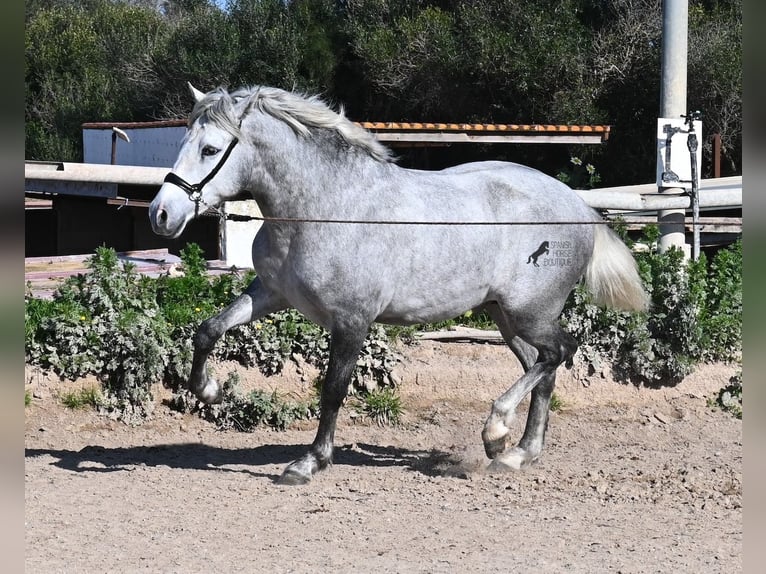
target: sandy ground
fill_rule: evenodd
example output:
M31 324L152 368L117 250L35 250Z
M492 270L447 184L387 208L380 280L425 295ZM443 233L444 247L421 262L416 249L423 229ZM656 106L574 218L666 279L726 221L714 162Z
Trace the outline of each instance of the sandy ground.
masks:
M511 354L501 345L426 342L407 349L400 371L405 420L399 427L380 427L342 413L336 440L335 465L304 487L290 487L274 484L282 469L313 440L315 421L285 431L223 432L194 417L171 412L161 404L161 389L154 419L140 427L130 427L89 412L66 410L56 396L62 387L93 384L88 380L65 384L28 369L26 385L37 397L26 410L25 449L25 559L27 572L208 572L518 572L571 573L740 572L742 568L742 422L707 406L707 399L726 383L735 369L724 365L705 365L675 388L639 389L599 377L585 382L561 368L556 392L566 406L551 417L545 454L530 470L507 474L488 474L479 432L490 404L521 372ZM268 380L239 368L245 383L293 394L306 393L306 385L292 369ZM516 433L521 434L527 404L520 405ZM235 367L220 364L222 373Z

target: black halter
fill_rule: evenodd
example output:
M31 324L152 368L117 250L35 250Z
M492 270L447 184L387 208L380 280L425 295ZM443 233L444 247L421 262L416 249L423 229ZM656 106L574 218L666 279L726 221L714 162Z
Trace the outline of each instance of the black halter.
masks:
M206 177L198 183L192 185L179 176L172 172L168 173L163 181L177 186L187 193L188 198L195 203L195 216L198 215L199 207L202 196L202 190L205 185L211 181L222 167L230 155L233 149L238 142L238 138L235 137L224 152L220 160Z

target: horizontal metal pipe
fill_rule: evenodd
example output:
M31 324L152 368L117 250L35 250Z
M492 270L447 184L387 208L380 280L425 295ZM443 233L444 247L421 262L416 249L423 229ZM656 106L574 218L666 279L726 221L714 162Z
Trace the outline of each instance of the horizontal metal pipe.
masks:
M36 181L53 181L134 185L161 186L169 168L154 167L71 163L48 163L26 162L25 167L25 180L29 183ZM633 211L652 211L666 209L687 209L691 206L690 198L686 195L674 195L658 194L656 184L650 184L576 191L592 207L599 209L611 209ZM701 208L742 207L742 177L738 176L723 178L702 180L699 191Z

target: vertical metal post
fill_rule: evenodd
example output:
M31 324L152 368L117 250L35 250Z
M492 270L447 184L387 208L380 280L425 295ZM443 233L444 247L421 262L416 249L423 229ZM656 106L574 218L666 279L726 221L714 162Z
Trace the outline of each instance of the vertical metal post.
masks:
M699 216L699 178L697 160L698 139L694 127L695 114L690 114L688 118L689 126L689 130L687 144L690 154L691 176L691 197L692 211L693 233L693 240L692 257L694 261L698 261L700 254L700 239Z
M661 75L660 118L677 118L686 113L687 71L688 27L688 0L663 0L662 70ZM659 248L662 252L674 246L680 249L685 249L685 230L684 226L685 210L659 210L658 220L660 231ZM669 194L684 194L684 188L667 188L661 187L658 192Z
M110 164L115 166L116 160L117 132L112 131L111 138L111 155Z
M126 132L116 127L112 127L111 140L111 156L110 161L111 165L115 165L116 163L117 139L118 137L130 144L130 139Z
M720 178L721 168L720 164L721 160L721 134L716 132L713 136L713 178Z

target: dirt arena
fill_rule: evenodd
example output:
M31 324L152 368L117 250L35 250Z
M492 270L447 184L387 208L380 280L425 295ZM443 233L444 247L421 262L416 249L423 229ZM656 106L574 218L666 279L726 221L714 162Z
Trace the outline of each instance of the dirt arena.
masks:
M303 488L274 484L286 463L299 456L313 439L316 422L304 422L287 431L222 432L198 418L171 412L161 402L165 391L158 389L155 417L139 428L63 407L55 395L63 388L92 384L90 380L62 383L28 368L26 386L36 396L25 412L25 560L27 572L181 572L342 572L494 572L591 573L740 572L742 568L742 421L707 406L707 400L726 384L735 367L704 365L675 388L640 389L599 377L586 381L561 368L556 391L565 407L551 416L544 457L527 472L488 474L479 432L491 403L521 372L510 352L501 345L427 341L405 349L399 372L406 420L399 427L379 427L351 416L350 408L342 410L334 466ZM269 380L239 368L243 383L298 395L308 390L293 368ZM520 438L527 406L521 404L515 431ZM235 367L219 364L222 373Z

